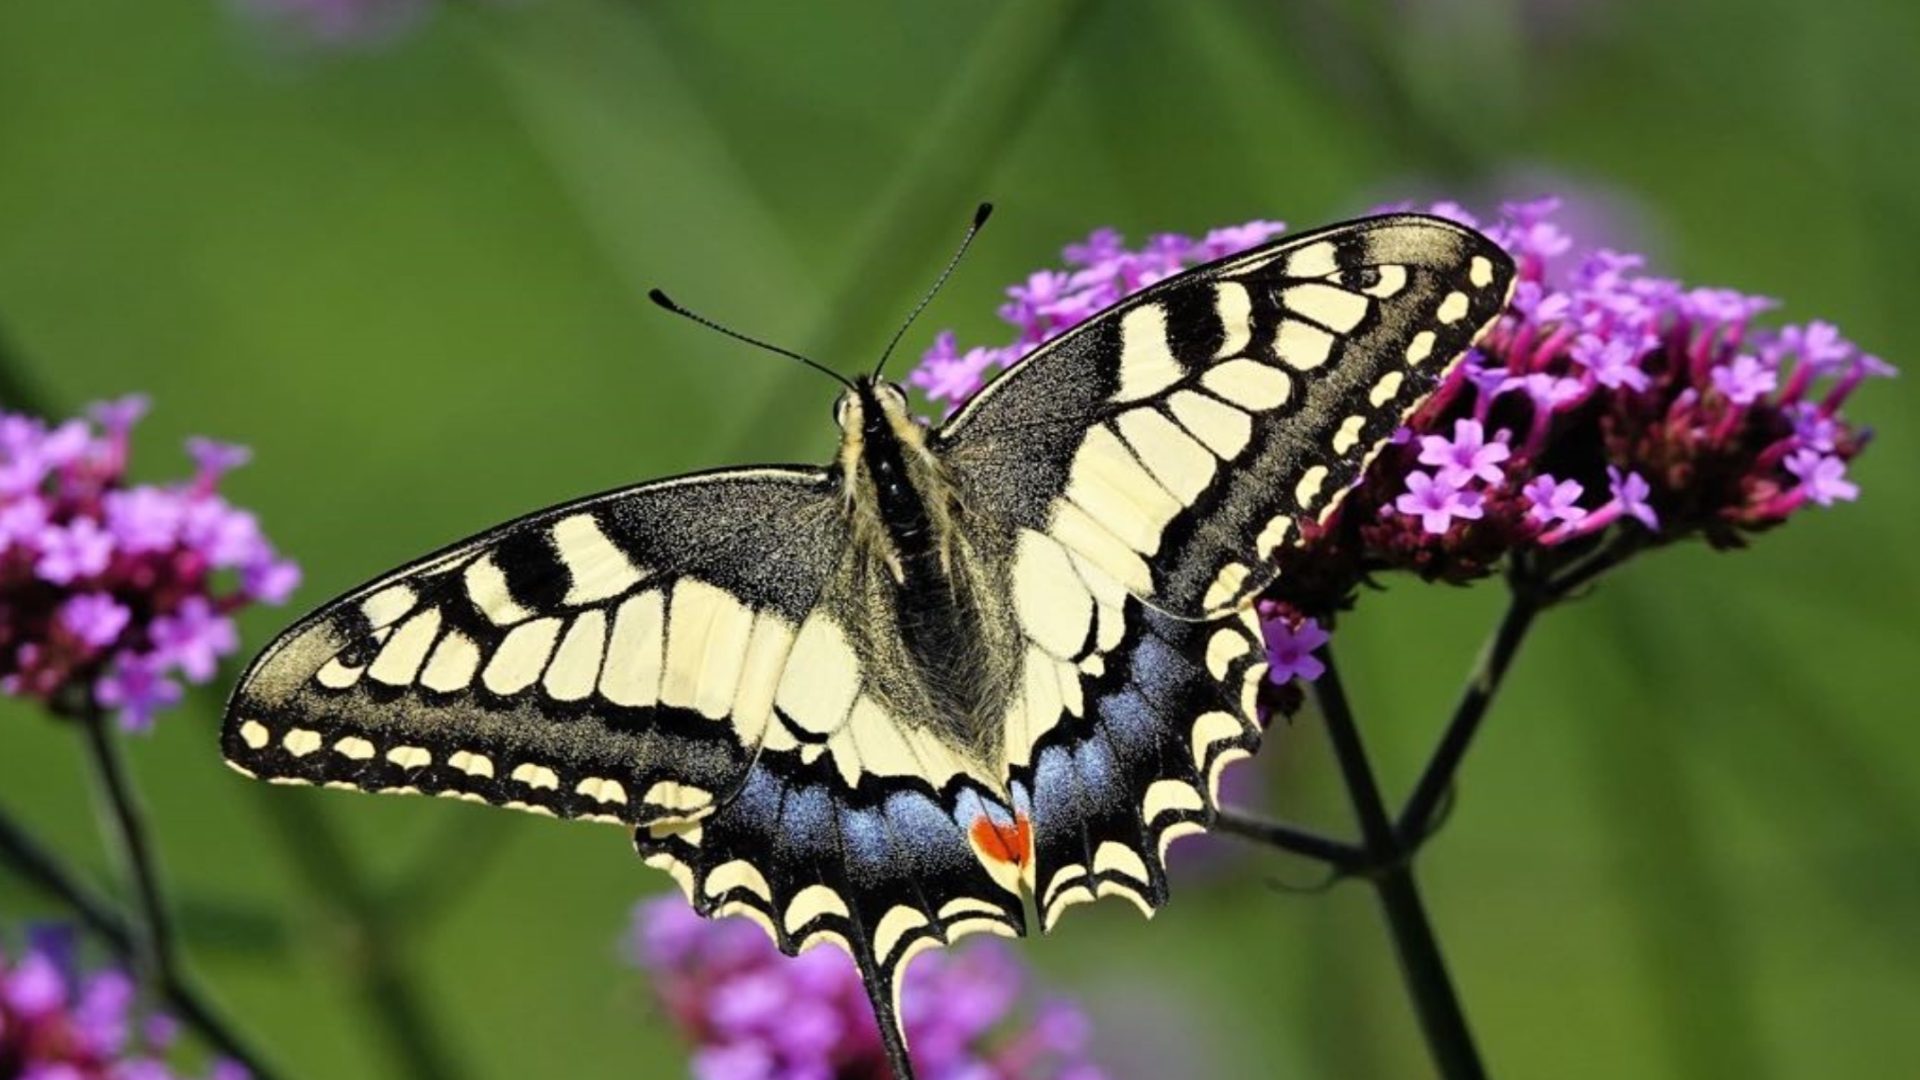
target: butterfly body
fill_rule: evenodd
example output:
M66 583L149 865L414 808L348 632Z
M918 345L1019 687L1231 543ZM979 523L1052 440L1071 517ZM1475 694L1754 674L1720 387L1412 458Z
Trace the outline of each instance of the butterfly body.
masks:
M978 932L1024 934L1027 897L1047 930L1074 904L1115 895L1150 913L1167 899L1166 845L1210 823L1223 767L1258 747L1263 721L1254 702L1267 665L1253 601L1313 525L1325 521L1386 439L1424 401L1505 304L1514 266L1490 240L1446 221L1401 214L1358 221L1266 245L1153 285L1048 343L935 429L916 421L897 386L856 379L836 407L842 443L831 464L726 470L638 486L541 511L449 547L344 595L290 628L249 667L229 706L222 747L234 768L269 780L448 796L630 827L643 860L671 875L702 914L751 917L787 952L832 942L859 963L897 1064L904 1064L896 998L900 970L915 953Z

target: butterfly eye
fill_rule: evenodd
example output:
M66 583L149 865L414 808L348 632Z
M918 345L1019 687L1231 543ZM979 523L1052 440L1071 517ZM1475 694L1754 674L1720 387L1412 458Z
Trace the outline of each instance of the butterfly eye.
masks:
M843 395L835 400L833 407L833 418L836 425L842 429L846 428L849 407L851 403L850 397Z

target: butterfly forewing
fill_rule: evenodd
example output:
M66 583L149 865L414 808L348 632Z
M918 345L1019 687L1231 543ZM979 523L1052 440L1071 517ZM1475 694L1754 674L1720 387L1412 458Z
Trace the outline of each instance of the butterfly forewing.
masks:
M1386 438L1429 393L1503 307L1514 274L1510 258L1481 235L1440 219L1403 215L1363 220L1294 238L1171 278L1115 306L1033 355L975 399L940 436L962 498L1010 514L1020 525L1045 530L1159 610L1186 617L1217 617L1238 607L1270 583L1304 524L1326 518Z
M771 693L800 624L845 545L834 493L820 470L759 469L719 473L640 487L537 513L447 549L338 599L283 634L247 671L230 702L222 747L236 768L272 780L466 798L554 815L642 823L703 817L742 783L769 721Z

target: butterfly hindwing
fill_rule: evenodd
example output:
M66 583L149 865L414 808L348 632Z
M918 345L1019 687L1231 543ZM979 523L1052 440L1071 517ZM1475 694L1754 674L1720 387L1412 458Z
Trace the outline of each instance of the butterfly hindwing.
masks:
M1283 552L1299 540L1302 524L1325 519L1386 438L1428 394L1503 307L1514 272L1509 256L1479 234L1440 219L1395 214L1293 237L1177 276L1129 298L1044 347L980 394L939 435L962 498L1008 512L1016 523L1052 534L1158 609L1187 617L1215 617L1233 610L1272 581Z
M763 737L775 685L795 635L844 545L843 524L821 470L756 468L675 480L592 498L524 518L442 551L338 599L286 632L249 667L229 706L222 747L235 768L272 780L458 797L567 817L593 817L635 824L703 817L741 784Z

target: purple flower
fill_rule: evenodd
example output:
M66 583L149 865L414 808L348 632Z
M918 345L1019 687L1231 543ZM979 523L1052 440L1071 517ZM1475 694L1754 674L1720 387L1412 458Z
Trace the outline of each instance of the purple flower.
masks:
M1420 437L1419 463L1438 467L1438 477L1457 488L1462 487L1476 479L1495 485L1503 479L1503 472L1499 465L1510 457L1510 450L1503 441L1486 442L1481 422L1471 419L1460 419L1455 422L1453 439L1431 434Z
M152 1037L170 1029L157 1014L138 1022L134 981L124 972L110 969L92 972L80 970L73 935L64 929L42 929L28 934L25 949L9 948L9 934L0 933L0 1067L21 1080L174 1080L189 1074L176 1070L164 1059L171 1040ZM213 1065L209 1080L246 1080L246 1070L224 1060Z
M1646 500L1652 491L1648 482L1636 472L1624 472L1617 467L1609 465L1607 471L1611 494L1621 513L1639 519L1649 530L1658 530L1659 522L1656 513Z
M178 666L193 682L204 682L211 678L220 659L238 648L238 636L230 618L217 614L205 597L195 596L186 599L173 614L155 618L148 629L156 656Z
M1527 483L1523 491L1530 504L1527 512L1530 519L1543 526L1556 523L1577 524L1588 512L1576 504L1583 491L1582 485L1576 480L1559 481L1549 474L1541 474Z
M227 472L244 465L251 459L251 451L246 447L222 442L202 437L190 437L186 442L187 452L196 464L198 472L196 479L209 488L217 483Z
M35 567L37 573L45 581L59 585L69 584L78 579L94 577L105 571L111 559L114 546L112 537L92 519L79 518L64 526L47 527L39 537L40 555Z
M1823 506L1829 506L1838 501L1855 501L1859 493L1859 486L1846 479L1846 463L1840 458L1812 449L1803 449L1793 453L1785 461L1786 469L1801 480L1801 489L1811 501Z
M640 903L635 909L630 952L649 973L668 1015L697 1043L692 1072L703 1080L834 1080L839 1077L887 1075L884 1053L857 969L843 951L815 947L794 958L783 957L759 929L740 919L703 920L675 896ZM1097 1080L1100 1074L1084 1061L1088 1032L1083 1014L1058 1000L1023 1008L1032 991L1013 953L997 941L973 941L956 950L925 957L909 967L902 978L901 1012L916 1064L928 1076L1004 1080L1073 1075Z
M1711 378L1714 388L1735 405L1746 406L1778 388L1777 374L1750 354L1739 354L1730 363L1711 368Z
M1481 497L1477 493L1463 491L1443 475L1437 477L1415 469L1406 476L1404 493L1395 500L1393 507L1402 514L1420 519L1426 533L1437 535L1447 532L1453 519L1472 520L1482 517Z
M116 711L123 730L144 731L149 729L157 712L178 703L184 694L179 684L166 676L164 663L157 658L123 652L112 668L94 684L94 699L102 706Z
M1640 357L1644 350L1637 342L1615 338L1603 338L1592 335L1582 335L1573 345L1571 359L1586 370L1600 385L1613 389L1625 388L1637 392L1644 392L1650 385L1650 377L1640 366Z
M1295 621L1263 611L1262 625L1269 662L1268 680L1279 685L1298 679L1308 682L1316 681L1324 672L1324 664L1315 653L1331 639L1315 618L1305 618Z
M231 615L249 602L282 602L298 583L298 568L273 550L252 513L234 507L217 491L222 475L246 456L239 448L202 439L189 443L199 467L193 480L174 485L126 485L130 428L146 410L146 399L132 396L90 407L92 421L72 420L52 427L32 418L0 413L0 461L34 463L31 469L13 471L13 480L30 477L29 484L0 487L0 551L12 557L0 561L0 691L68 705L77 699L68 689L88 686L93 701L119 712L125 727L145 728L158 709L178 701L182 693L175 674L200 682L212 677L219 659L238 648Z
M59 617L62 625L84 644L97 649L109 646L118 639L131 620L131 611L108 594L96 592L76 594L68 598L59 608Z

